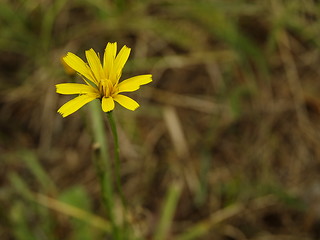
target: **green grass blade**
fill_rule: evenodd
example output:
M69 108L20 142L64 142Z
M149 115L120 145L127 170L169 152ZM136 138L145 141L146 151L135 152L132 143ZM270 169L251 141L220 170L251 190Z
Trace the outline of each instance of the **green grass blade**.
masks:
M155 233L154 240L162 240L167 239L168 234L171 226L172 224L173 218L181 192L182 188L182 184L179 182L174 182L169 188L166 195L162 211L162 214Z

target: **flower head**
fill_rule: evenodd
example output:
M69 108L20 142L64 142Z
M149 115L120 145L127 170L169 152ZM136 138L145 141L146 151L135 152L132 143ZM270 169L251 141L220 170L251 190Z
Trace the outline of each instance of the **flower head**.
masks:
M138 103L132 99L119 93L137 91L141 87L139 86L152 82L152 74L140 75L119 82L122 72L122 70L129 56L131 49L124 45L117 55L117 43L108 43L105 50L102 65L98 54L92 49L86 51L85 54L88 63L85 63L81 58L70 52L63 58L64 62L81 75L85 83L86 84L72 83L56 84L56 92L62 94L80 94L77 97L69 101L59 108L58 111L63 117L65 117L73 113L89 102L95 99L101 99L102 111L107 112L114 110L115 105L115 101L124 107L130 110L134 110L139 107Z

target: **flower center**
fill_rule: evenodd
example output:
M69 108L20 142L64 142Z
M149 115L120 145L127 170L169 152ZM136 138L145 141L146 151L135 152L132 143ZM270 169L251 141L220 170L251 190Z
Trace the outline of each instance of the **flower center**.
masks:
M114 92L114 88L111 81L108 79L101 79L99 89L101 96L103 96L107 97L112 96L113 92Z

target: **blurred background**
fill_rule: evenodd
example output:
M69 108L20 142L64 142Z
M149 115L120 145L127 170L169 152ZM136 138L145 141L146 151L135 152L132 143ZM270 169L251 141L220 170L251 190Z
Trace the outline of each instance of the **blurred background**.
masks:
M107 231L105 213L100 201L100 190L93 162L94 140L90 104L65 119L55 111L72 97L55 94L55 84L83 80L66 72L60 60L69 50L84 59L84 51L93 48L102 55L107 42L118 42L118 48L126 45L133 49L124 70L122 79L140 74L152 74L154 81L136 92L127 94L139 102L141 107L132 113L118 105L114 111L120 139L121 174L124 193L129 202L130 216L134 239L192 239L219 240L320 239L320 20L320 2L316 0L263 0L259 1L243 0L120 0L116 1L96 0L1 0L0 6L0 239L30 240L35 239L104 239ZM112 138L106 117L104 118L109 148L112 153Z

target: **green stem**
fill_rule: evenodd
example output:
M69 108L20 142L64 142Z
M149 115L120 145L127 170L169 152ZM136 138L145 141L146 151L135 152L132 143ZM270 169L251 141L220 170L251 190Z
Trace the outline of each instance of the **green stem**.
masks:
M107 214L107 216L110 220L112 228L112 234L115 239L119 239L119 230L116 223L115 218L114 211L113 213L114 205L114 197L111 178L110 173L112 172L107 171L108 167L106 167L105 159L100 156L104 155L96 151L95 158L95 162L97 174L99 178L102 197L102 203L104 204Z
M112 110L111 112L107 112L107 115L110 125L114 140L114 150L115 166L116 184L118 192L120 196L123 208L123 235L124 239L128 239L129 229L129 228L128 222L126 218L127 212L126 214L127 208L125 207L127 207L125 198L123 194L121 180L121 175L120 171L121 167L120 168L121 162L120 164L119 149L119 144L117 130L115 121L113 117Z
M114 213L113 211L114 207L114 197L112 183L112 179L111 164L108 153L106 138L105 127L103 122L103 118L101 114L100 105L96 102L92 102L91 107L91 113L93 124L92 123L93 128L94 140L98 143L98 147L95 153L95 164L98 177L99 177L102 197L102 201L106 209L107 213L107 217L109 218L112 225L113 232L113 236L117 237L119 233L116 224Z
M126 204L125 199L122 191L121 178L121 174L120 172L121 166L119 154L119 143L116 125L112 112L112 111L108 112L107 111L107 115L110 125L114 140L114 149L115 167L116 183L118 192L119 192L121 199L122 202L125 208Z

